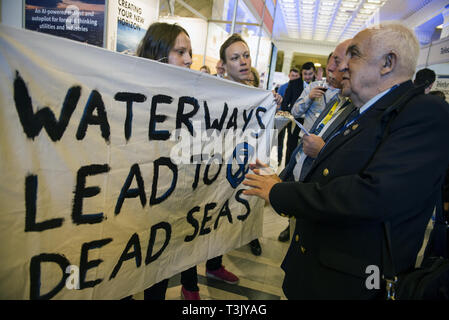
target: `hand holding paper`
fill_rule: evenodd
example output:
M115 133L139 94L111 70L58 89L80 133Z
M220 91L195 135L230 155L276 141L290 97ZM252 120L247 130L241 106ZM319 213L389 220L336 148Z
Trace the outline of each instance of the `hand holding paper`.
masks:
M304 130L304 134L308 136L310 135L310 134L306 128L299 122L295 119L295 122L299 127L303 132Z
M325 144L324 140L320 137L316 135L312 134L311 135L305 136L303 138L303 150L306 155L313 158L316 158Z

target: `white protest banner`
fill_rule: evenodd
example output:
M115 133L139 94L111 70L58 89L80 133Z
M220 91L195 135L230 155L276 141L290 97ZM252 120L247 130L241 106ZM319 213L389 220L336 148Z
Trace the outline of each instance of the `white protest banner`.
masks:
M100 48L44 34L0 26L0 151L2 158L0 165L0 299L118 299L139 292L160 281L247 243L261 235L263 201L242 194L244 187L241 182L256 156L267 163L270 146L275 108L272 93L227 81L199 72L113 52Z

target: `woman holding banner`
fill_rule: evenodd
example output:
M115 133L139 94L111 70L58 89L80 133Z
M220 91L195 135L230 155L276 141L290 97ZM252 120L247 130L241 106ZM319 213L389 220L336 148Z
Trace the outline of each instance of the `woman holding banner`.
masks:
M176 24L161 23L157 22L152 24L141 41L137 50L136 55L142 57L186 68L190 68L192 63L192 52L190 38L186 30L180 26ZM188 300L200 300L196 266L181 272L181 282L182 286L181 293L182 298ZM237 283L239 279L233 274L227 271L221 264L221 256L207 261L207 270L208 276L230 283ZM149 288L144 291L144 300L164 300L168 284L168 279L165 279Z
M161 62L179 66L181 67L190 68L192 61L192 52L190 39L187 31L180 26L175 24L159 23L153 23L148 29L145 35L139 45L136 54L138 56ZM160 282L155 284L151 287L144 290L144 300L164 300L168 284L168 278ZM196 267L193 267L194 271L190 269L182 273L181 281L185 277L191 278L193 273L196 278ZM133 297L130 296L124 299L130 299ZM182 275L186 272L186 276Z
M244 39L238 34L233 34L223 43L220 49L220 58L226 71L228 79L237 82L248 85L256 86L255 83L256 77L252 72L250 50ZM262 249L258 239L254 239L249 245L253 254L257 256L261 255Z

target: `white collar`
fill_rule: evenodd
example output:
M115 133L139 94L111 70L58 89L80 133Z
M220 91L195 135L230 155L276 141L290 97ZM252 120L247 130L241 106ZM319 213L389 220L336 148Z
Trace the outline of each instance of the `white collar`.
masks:
M395 87L392 87L378 94L372 98L359 109L359 113L361 114L369 108L375 103L379 100L391 90Z

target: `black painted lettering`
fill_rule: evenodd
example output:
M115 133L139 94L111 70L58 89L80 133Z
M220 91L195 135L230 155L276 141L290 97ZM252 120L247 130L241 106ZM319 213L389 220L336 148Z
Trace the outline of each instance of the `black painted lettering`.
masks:
M34 114L33 111L32 100L29 94L28 89L24 81L17 70L14 82L14 99L17 112L24 131L28 138L33 139L38 136L43 126L44 127L51 140L55 142L60 140L66 129L79 100L81 93L81 86L74 86L69 89L65 98L58 121L56 119L52 111L47 106L39 110Z
M166 200L172 193L176 188L178 173L178 169L176 165L170 160L171 159L166 157L162 157L154 161L154 170L152 186L152 190L150 198L150 205L155 205L160 203ZM159 175L159 166L166 166L172 171L173 175L171 186L169 188L161 197L157 197L157 190Z
M50 299L56 295L60 291L64 288L66 280L69 276L69 274L65 272L70 263L63 255L57 254L51 254L43 253L38 255L31 258L30 265L30 300L43 300ZM41 264L45 262L49 262L56 263L60 268L62 273L62 277L59 283L51 290L45 294L41 294Z
M204 210L204 214L201 226L200 232L199 234L201 235L205 235L209 233L210 233L211 229L209 227L205 228L206 223L211 220L211 216L208 216L209 211L214 209L215 208L217 204L215 203L207 203Z
M112 241L112 238L107 238L105 239L97 240L86 243L83 243L81 250L80 263L80 289L90 288L95 286L102 282L103 279L98 279L90 281L85 281L86 275L88 270L97 267L104 260L98 259L89 261L88 256L89 250L98 249L104 246Z
M143 209L145 207L147 199L146 198L144 184L139 166L138 164L132 164L129 174L121 190L114 212L117 216L119 214L125 198L133 198L140 197L140 201ZM138 187L130 189L131 184L135 176Z
M229 119L226 129L231 129L229 128L233 127L233 130L237 130L238 126L237 123L238 113L238 109L236 108L234 108L232 114Z
M95 164L93 165L83 166L78 170L76 187L74 193L74 201L72 213L72 222L78 225L81 224L91 224L100 223L103 219L103 212L92 214L83 214L83 199L86 198L93 197L100 193L101 189L97 186L93 187L86 187L86 177L90 176L104 173L109 172L110 168L107 164L101 165Z
M145 260L145 264L147 265L152 262L158 259L168 245L171 237L171 227L169 223L165 222L161 222L157 224L152 226L151 229L146 258ZM165 240L161 248L157 252L153 254L153 251L155 243L157 232L160 228L161 229L165 231Z
M41 232L45 230L57 228L62 226L64 219L62 218L57 218L48 220L41 222L36 223L36 210L38 183L38 179L37 175L28 175L25 180L25 210L26 208L25 217L25 232L33 232L31 231Z
M110 126L107 119L107 114L105 108L105 106L100 93L96 90L93 90L89 97L82 116L76 135L77 140L81 140L85 137L88 125L100 125L101 134L107 143L109 143L110 133ZM96 108L98 114L94 116L93 112Z
M139 268L141 264L142 258L140 242L139 237L137 233L134 233L131 237L126 246L126 247L122 253L119 260L115 266L111 275L109 279L109 280L114 279L120 269L123 262L131 259L135 259L136 267ZM129 252L130 248L133 247L133 251Z
M228 107L226 103L224 103L223 113L222 113L220 121L218 119L214 119L211 125L211 122L209 109L206 101L204 101L205 119L206 130L213 129L215 129L221 131L223 127L225 119L227 115L228 111Z
M146 96L142 94L138 93L120 92L118 92L114 97L115 100L118 101L126 102L126 108L127 108L125 124L124 126L125 138L128 142L132 134L132 130L133 108L133 102L136 102L141 103L146 101Z
M189 131L192 136L194 135L193 130L193 126L190 120L189 119L195 115L198 111L199 109L199 105L197 99L190 97L189 97L184 96L179 98L178 107L176 118L176 129L180 129L183 122L186 127L187 127ZM184 109L186 104L189 104L193 106L193 110L187 113L184 113Z
M156 130L156 123L161 123L166 120L167 116L165 115L156 114L157 105L161 103L168 104L172 104L173 98L169 96L165 95L156 95L152 97L151 110L151 114L149 124L149 140L168 140L170 137L170 132L166 130Z
M200 172L201 164L197 164L196 166L195 173L194 181L192 185L192 189L195 190L197 188L199 180L199 176Z
M266 108L260 107L258 107L256 111L256 117L258 122L261 129L265 129L265 126L262 120L260 115L258 114L261 112L267 113L265 112L267 112Z
M218 169L215 175L210 179L209 178L209 171L212 164L210 163L206 165L203 180L205 185L210 185L217 179L219 175L223 165L223 161L221 161L218 165ZM217 155L220 156L221 158L221 155ZM208 161L211 162L213 161ZM214 156L215 158L215 155Z
M249 114L248 116L247 114L247 110L243 110L244 125L242 129L242 131L243 133L246 129L252 117L253 113L254 110L252 109Z
M197 235L199 230L199 222L194 218L193 214L200 211L200 207L198 206L196 206L190 210L187 215L187 221L193 226L194 230L193 234L191 235L186 236L184 240L185 242L189 242L193 240Z
M218 215L214 224L214 230L217 229L220 217L222 217L226 216L228 219L229 223L233 223L231 212L229 208L229 200L228 198L222 207Z
M240 190L238 190L235 196L236 201L244 205L246 209L246 213L245 213L241 215L237 216L237 220L238 219L242 221L245 221L248 217L251 211L251 208L249 204L248 200L241 198L241 195L244 190L242 189Z

